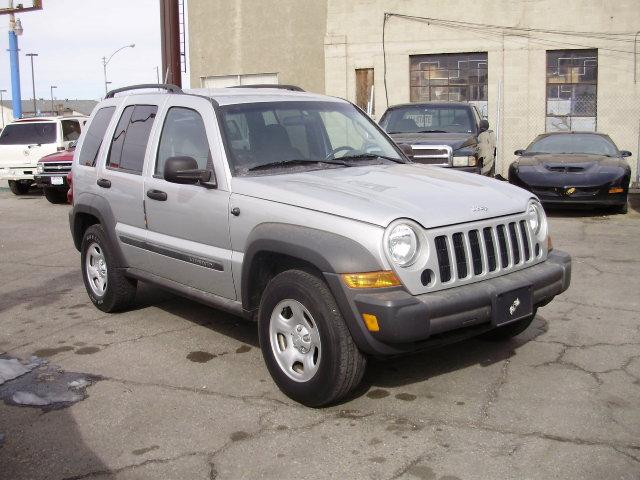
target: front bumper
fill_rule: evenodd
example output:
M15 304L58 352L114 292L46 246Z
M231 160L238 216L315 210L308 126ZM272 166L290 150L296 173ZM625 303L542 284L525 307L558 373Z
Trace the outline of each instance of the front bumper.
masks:
M0 168L0 180L9 180L13 181L22 180L33 180L36 172L36 166L30 167L26 166L24 167L18 167Z
M546 304L569 287L571 275L571 258L567 253L553 250L544 262L506 275L442 291L413 296L400 287L381 290L353 290L345 286L338 274L325 274L358 347L366 353L377 355L394 355L422 349L474 336L496 327L492 310L499 295L519 288L531 286L534 307ZM381 329L375 333L367 330L362 319L362 313L376 314Z
M69 190L69 185L66 177L67 173L62 173L60 174L38 174L34 176L35 182L37 186L41 188L43 187L54 188L64 190ZM52 178L62 178L62 184L52 184Z

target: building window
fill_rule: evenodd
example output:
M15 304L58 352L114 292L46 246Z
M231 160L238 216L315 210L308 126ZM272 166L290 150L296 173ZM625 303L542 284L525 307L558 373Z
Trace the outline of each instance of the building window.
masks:
M472 53L441 54L429 55L415 55L410 57L410 102L439 101L465 101L475 104L483 115L487 115L487 99L488 65L486 52Z
M366 112L370 114L374 113L373 95L374 91L374 68L364 68L362 69L356 69L356 105Z
M596 49L583 50L547 50L546 117L546 131L596 131L597 103L597 78L598 62Z

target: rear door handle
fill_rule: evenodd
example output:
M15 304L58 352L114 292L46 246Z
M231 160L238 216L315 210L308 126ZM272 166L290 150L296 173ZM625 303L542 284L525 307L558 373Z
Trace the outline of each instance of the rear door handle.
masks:
M159 190L151 189L149 190L148 190L146 194L149 198L160 201L166 201L167 199L167 193L164 192Z
M101 178L96 181L97 185L103 188L110 188L111 186L111 182L110 180Z

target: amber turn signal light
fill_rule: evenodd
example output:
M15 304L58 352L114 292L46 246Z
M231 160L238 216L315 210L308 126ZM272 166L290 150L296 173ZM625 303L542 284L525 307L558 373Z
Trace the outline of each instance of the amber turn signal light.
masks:
M613 187L609 189L608 193L610 194L623 193L624 191L625 190L621 187Z
M380 328L376 315L372 314L365 313L363 314L362 315L363 319L368 330L373 332L377 332L381 329Z
M345 284L350 288L358 289L381 288L400 286L401 282L397 276L393 271L379 271L375 272L353 273L342 274L342 278Z

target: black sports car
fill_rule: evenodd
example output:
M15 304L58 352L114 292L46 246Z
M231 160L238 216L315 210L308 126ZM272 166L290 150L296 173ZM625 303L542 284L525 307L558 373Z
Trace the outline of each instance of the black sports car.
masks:
M631 152L618 149L608 135L591 132L555 132L540 135L524 150L516 150L514 154L520 157L510 165L508 177L510 182L528 190L537 195L545 205L602 205L614 207L619 213L627 213L627 198L631 173L630 167L625 157L631 156Z

